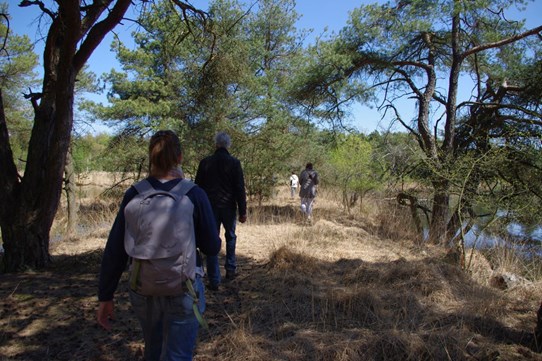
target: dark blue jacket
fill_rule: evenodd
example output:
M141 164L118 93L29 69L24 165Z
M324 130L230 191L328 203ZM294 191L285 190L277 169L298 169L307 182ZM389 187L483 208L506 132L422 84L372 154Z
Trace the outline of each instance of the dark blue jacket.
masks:
M224 148L218 148L213 155L206 157L200 162L195 179L195 183L205 190L213 207L218 208L237 209L240 216L247 215L244 177L240 161L234 157Z
M301 198L315 198L317 191L316 185L320 184L319 183L319 177L317 172L311 169L306 168L300 175L299 179L300 185L300 190L299 194Z
M124 247L124 238L125 226L124 209L127 203L137 194L137 190L132 186L127 190L121 203L120 208L110 232L105 248L100 271L99 282L98 297L100 301L107 301L112 300L121 276L127 265L128 257ZM196 243L197 249L207 255L215 256L219 253L221 246L221 241L217 231L213 213L208 198L203 190L199 186L195 186L186 194L194 205L194 223ZM155 178L149 176L148 180L154 188L169 191L179 182L179 178L163 183ZM198 253L197 260L197 265L201 267L201 259Z

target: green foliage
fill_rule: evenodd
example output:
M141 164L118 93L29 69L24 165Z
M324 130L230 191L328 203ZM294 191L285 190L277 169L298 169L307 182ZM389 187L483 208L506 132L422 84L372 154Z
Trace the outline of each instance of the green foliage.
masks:
M292 155L301 148L302 144L298 134L305 131L305 124L296 114L286 91L288 83L295 72L296 59L301 55L300 35L294 26L298 16L294 9L295 3L291 0L267 0L260 2L257 12L249 15L243 25L243 32L247 35L248 56L246 81L240 85L240 96L238 104L248 104L247 113L240 118L244 120L244 131L248 134L244 138L245 168L248 192L260 201L269 197L273 186L285 174L289 174ZM296 169L300 167L302 163L296 165Z
M111 136L104 134L93 135L91 134L87 134L82 136L75 136L72 140L72 155L74 162L76 173L80 173L94 171L116 170L107 165L107 161L108 145L111 139Z
M532 73L540 74L539 54L542 47L536 36L540 29L524 30L522 22L508 21L504 11L525 1L490 1L415 0L362 6L352 12L348 24L337 37L312 49L302 70L302 85L295 95L306 104L332 111L354 98L369 94L367 90L381 90L384 97L381 109L395 114L395 120L411 133L423 155L416 169L433 187L433 207L430 236L434 241L446 239L446 234L454 234L460 224L456 221L463 212L473 215L473 203L482 201L480 195L492 196L482 189L498 180L498 188L510 192L500 197L511 199L527 192L533 197L540 197L518 177L525 172L537 174L537 167L527 155L529 147L522 147L541 137L540 86L534 84ZM413 117L396 105L399 99L411 104ZM450 214L450 196L461 195L461 200ZM526 161L510 166L509 157L519 159L518 154L523 154ZM470 96L459 94L460 85L474 89ZM513 177L501 169L518 169ZM489 169L501 170L496 172L485 172Z
M286 121L278 120L264 124L257 133L253 135L243 136L239 139L238 156L242 159L248 195L260 202L271 197L275 186L282 184L287 180L292 171L299 173L304 167L307 162L312 162L317 167L324 163L324 152L318 138L318 132L307 124L299 123L295 129Z
M147 156L148 150L148 138L124 133L112 137L108 143L107 147L103 153L103 166L105 171L119 172L123 174L127 177L136 180L148 175L148 160Z
M0 53L0 88L2 92L5 114L10 134L10 141L15 163L19 169L23 169L25 165L27 148L30 137L32 122L32 108L29 100L25 100L22 95L38 83L37 76L34 70L38 63L38 57L34 52L34 48L30 40L26 35L20 36L13 33L11 29L8 30L7 23L1 17L0 26L0 44L5 44ZM0 13L10 14L5 3L0 5Z
M343 204L346 209L350 209L356 202L359 197L361 203L365 194L370 191L378 187L379 184L373 161L373 148L370 142L358 134L340 135L336 148L330 151L330 162L332 173L328 174L330 183L338 185L342 191L343 197Z
M199 23L189 17L185 22L175 7L168 1L161 1L149 5L140 15L139 20L142 30L132 35L137 48L131 50L119 41L112 44L112 49L117 53L117 57L122 66L122 71L112 71L102 79L109 85L108 98L111 105L103 106L89 101L84 108L104 120L108 120L123 129L137 130L142 134L152 130L175 127L181 122L194 121L199 113L194 84L198 81L201 67L209 53L208 36L203 32Z
M352 12L347 25L338 36L305 49L301 47L303 34L294 27L297 20L293 0L265 0L249 11L235 0L215 0L209 6L210 21L204 25L190 17L186 18L167 1L152 3L140 17L141 30L134 34L135 48L130 49L121 43L113 44L123 69L105 75L111 106L88 103L85 108L98 117L120 126L118 136L109 146L99 165L82 156L93 167L131 171L144 169L145 150L140 143L157 128L176 129L183 141L185 174L193 176L200 159L213 151L213 136L217 130L227 130L233 137L232 153L242 159L249 195L260 201L272 196L272 187L293 170L298 171L309 161L322 171L323 182L340 186L347 206L370 190L384 184L404 190L406 184L433 187L435 196L445 203L452 197L460 200L453 210L455 215L471 212L475 204L491 204L518 212L529 197L534 208L541 193L531 183L538 175L536 139L540 139L540 43L522 36L501 46L486 45L523 32L522 22L509 22L496 8L505 8L523 1L483 1L419 0L362 6ZM345 135L345 120L351 103L373 99L383 94L382 110L391 111L410 134ZM474 78L473 93L464 100L457 98L458 83ZM402 98L412 105L414 117L402 115L395 103ZM450 26L456 18L457 28ZM315 122L326 127L317 129Z
M307 121L301 119L285 89L295 73L296 58L301 54L301 36L295 28L296 17L293 0L271 0L261 2L254 13L245 11L237 1L219 0L210 3L209 12L210 20L204 27L190 18L186 19L167 1L153 3L139 19L143 30L133 34L136 47L132 50L120 43L113 44L123 71L111 71L103 80L110 86L108 95L111 105L103 106L89 102L83 107L99 118L120 125L121 134L142 137L159 128L172 128L180 134L185 152L184 163L185 173L193 176L199 160L213 151L213 136L220 129L231 133L234 146L232 150L244 163L249 194L261 200L271 196L272 180L288 170L292 157L305 141L297 135L304 131ZM127 149L118 149L114 153L125 154Z
M350 107L356 102L365 102L374 99L374 94L363 82L349 77L348 69L354 60L351 53L341 51L337 43L320 42L315 46L310 47L304 52L304 57L297 59L295 76L291 80L287 88L288 95L300 103L303 109L332 129L344 130Z
M403 191L414 183L424 185L428 185L428 171L423 162L424 156L411 134L405 133L385 133L381 134L375 131L368 136L367 139L373 147L373 166L380 177L380 182L384 183L387 182L386 187L390 190L394 190Z
M532 147L526 147L520 151L506 147L500 148L493 152L499 152L499 156L496 156L492 159L490 171L486 172L493 176L493 183L489 183L484 176L484 184L492 184L493 188L487 188L485 199L489 199L493 207L498 207L498 211L504 211L508 222L515 222L530 226L540 225L542 221L542 186L539 180L542 176L542 172L541 149L539 144L536 148Z

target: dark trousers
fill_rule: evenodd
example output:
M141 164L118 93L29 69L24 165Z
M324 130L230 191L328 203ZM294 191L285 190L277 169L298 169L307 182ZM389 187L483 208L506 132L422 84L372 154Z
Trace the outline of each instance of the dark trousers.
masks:
M236 236L235 232L236 228L236 221L237 213L236 209L222 208L217 208L213 207L213 211L215 218L217 230L220 235L220 225L224 226L224 236L226 243L226 252L225 267L226 271L235 271L237 267L235 251L236 247ZM221 281L220 268L217 256L206 256L207 274L210 284L219 284Z

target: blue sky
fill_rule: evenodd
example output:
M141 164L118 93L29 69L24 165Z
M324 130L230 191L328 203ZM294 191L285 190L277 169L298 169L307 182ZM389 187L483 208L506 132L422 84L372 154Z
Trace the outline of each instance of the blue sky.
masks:
M379 0L297 0L296 10L301 17L298 23L298 28L313 29L313 36L317 36L327 29L328 33L337 32L346 24L350 11L362 4L368 4L376 2L381 3L386 1ZM40 35L37 29L37 18L40 13L38 9L34 6L27 8L20 8L16 5L21 1L8 0L10 16L12 16L11 25L15 33L28 35L32 39L37 39ZM376 129L383 130L389 123L385 119L379 127L380 115L377 111L366 106L356 105L352 109L352 121L357 128L365 132L370 132ZM114 36L108 35L89 60L90 69L98 75L106 72L119 65L109 47ZM536 0L528 5L528 10L522 13L514 12L509 15L513 19L527 18L527 27L533 27L542 24L542 0ZM128 23L122 27L118 26L115 31L126 36L133 30ZM207 0L194 0L190 2L196 6L206 7ZM36 42L36 50L40 56L43 48L42 42ZM97 101L105 101L105 96L99 96ZM414 113L415 109L408 109L405 111Z

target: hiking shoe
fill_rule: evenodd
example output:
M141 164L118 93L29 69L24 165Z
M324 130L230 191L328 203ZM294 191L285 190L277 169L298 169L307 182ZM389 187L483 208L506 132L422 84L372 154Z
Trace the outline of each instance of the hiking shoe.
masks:
M232 280L236 278L236 276L237 276L235 271L231 271L227 270L226 273L226 279L228 280Z

